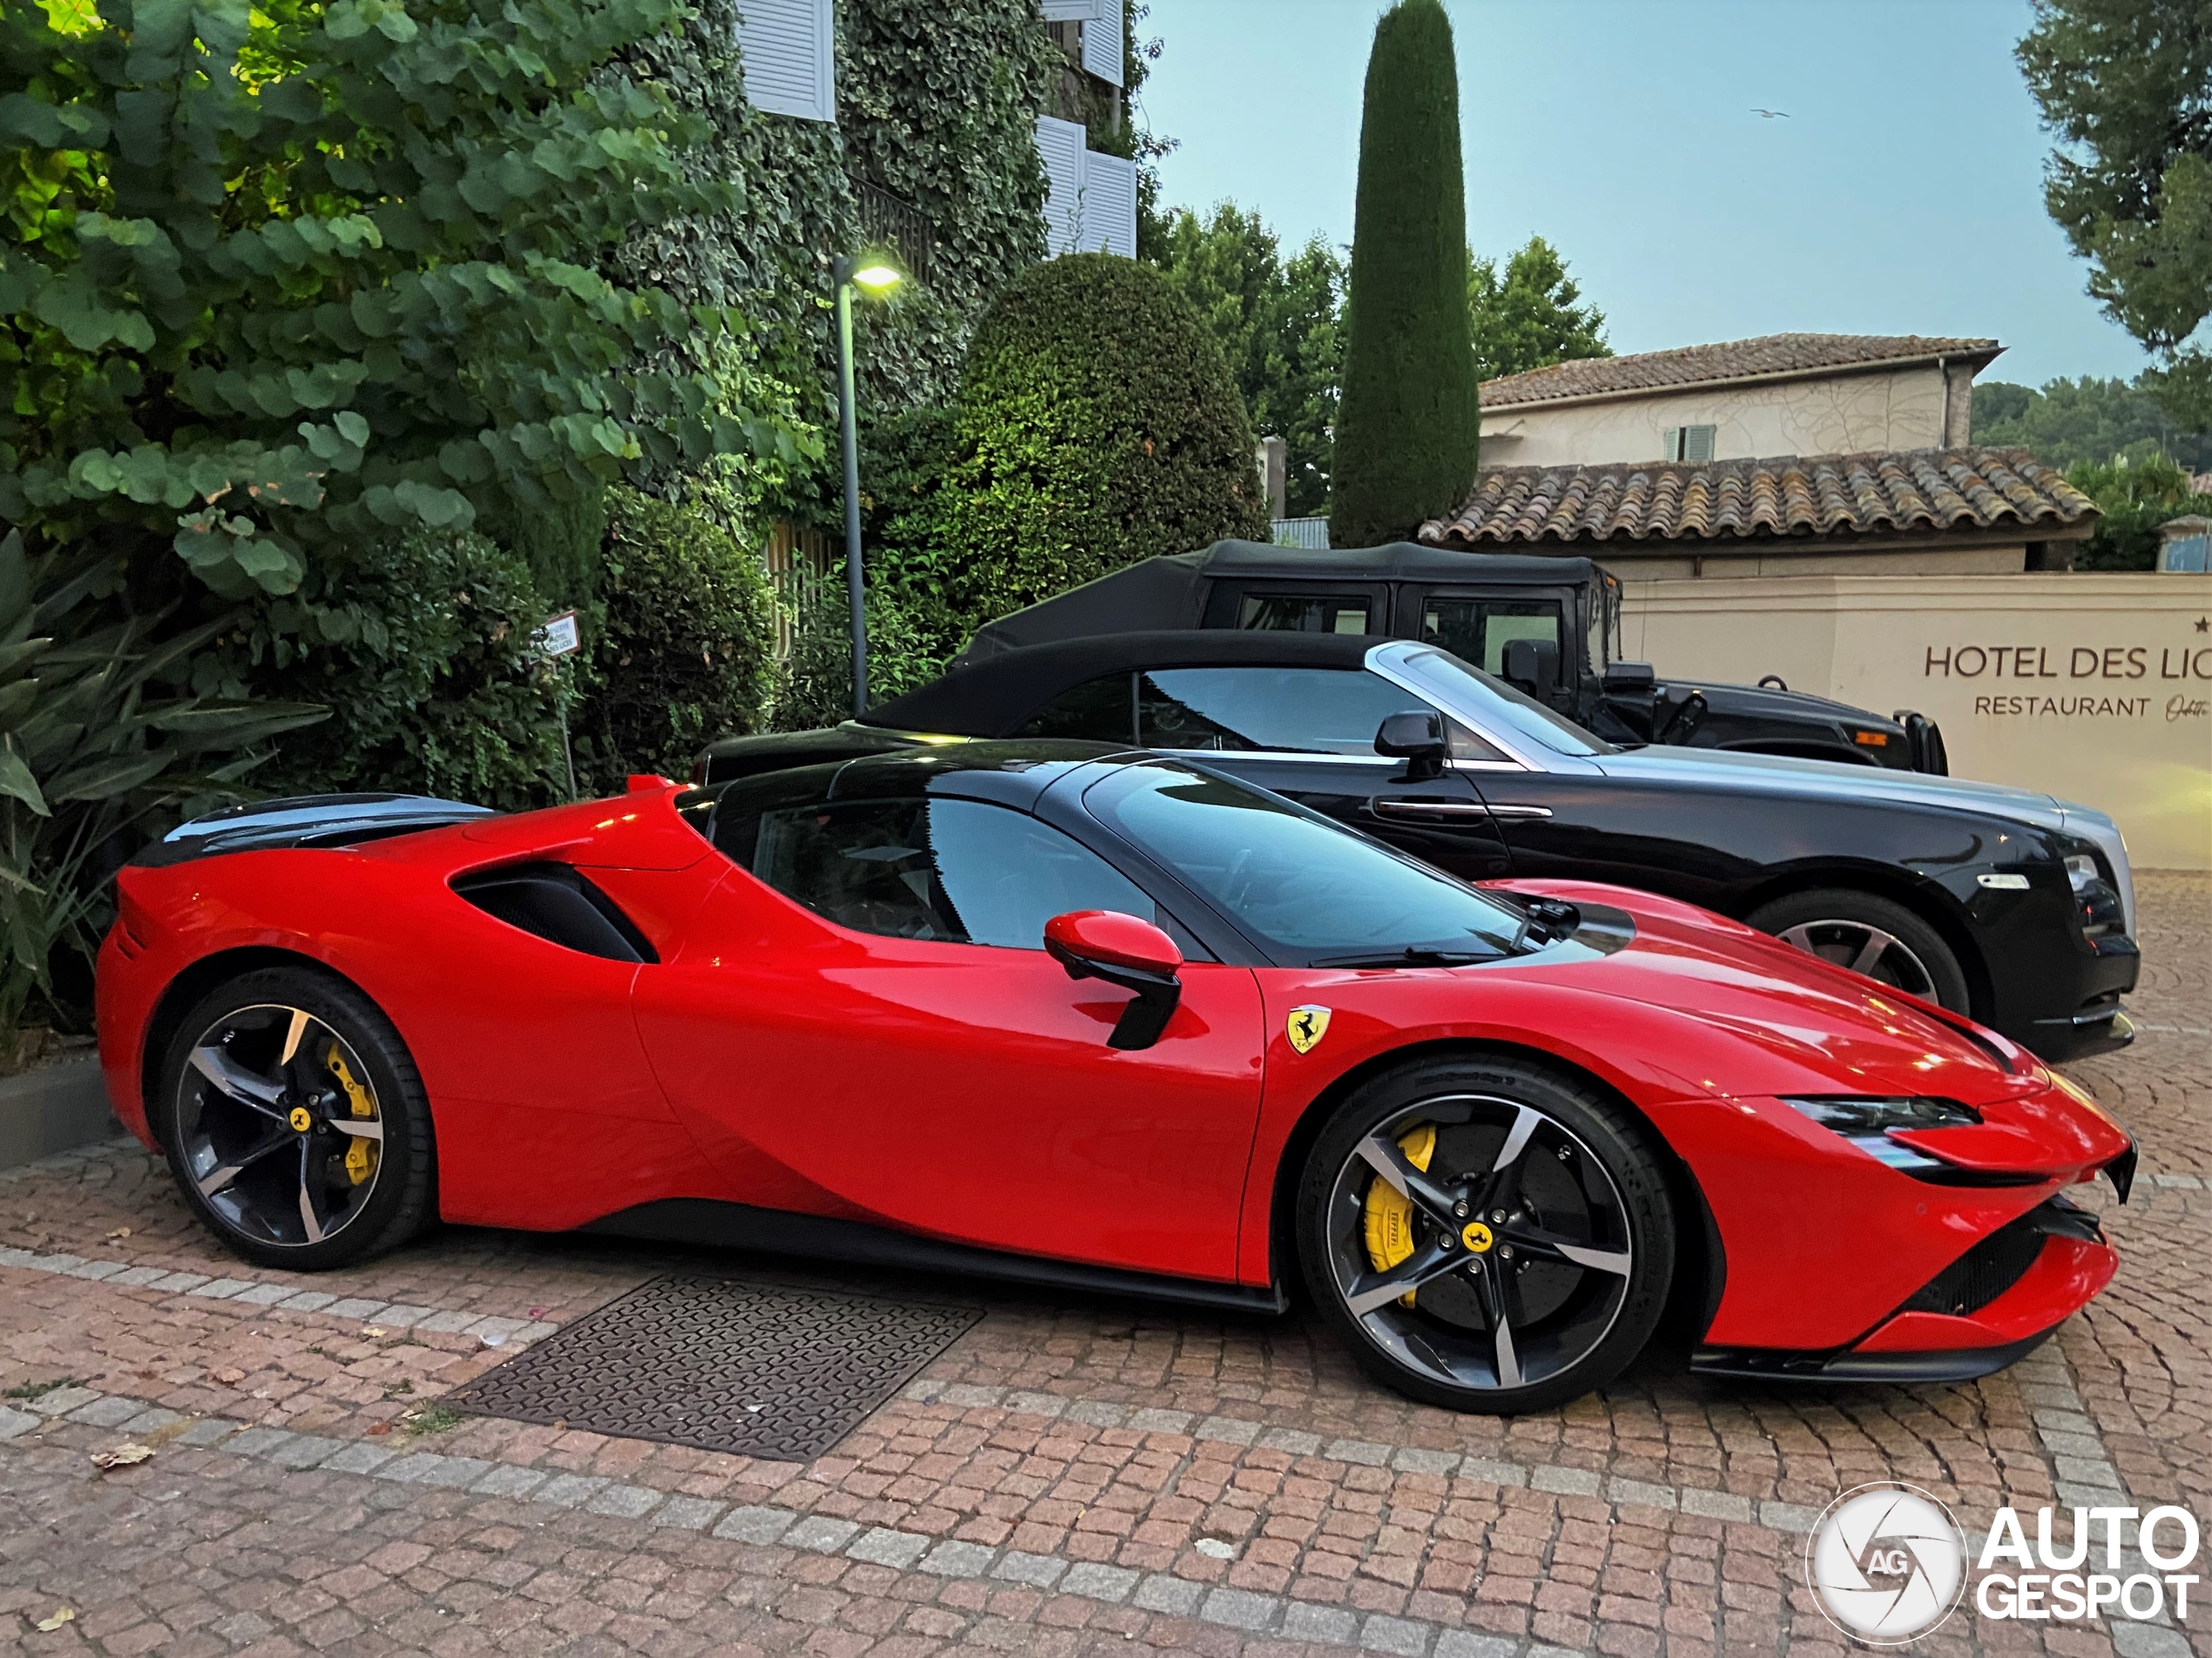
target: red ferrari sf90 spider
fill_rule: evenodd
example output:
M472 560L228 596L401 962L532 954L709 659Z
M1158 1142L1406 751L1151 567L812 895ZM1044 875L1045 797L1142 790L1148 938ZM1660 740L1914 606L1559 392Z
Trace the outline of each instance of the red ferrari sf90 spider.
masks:
M98 984L102 1057L117 1110L171 1165L187 1203L240 1256L270 1266L334 1267L397 1244L430 1221L626 1232L1279 1311L1297 1279L1370 1372L1415 1399L1504 1413L1560 1404L1619 1373L1676 1295L1703 1331L1693 1365L1719 1373L1860 1379L1964 1379L2008 1364L2101 1290L2116 1265L2095 1219L2061 1194L2101 1170L2126 1196L2134 1148L2095 1102L2001 1037L1715 916L1648 894L1589 884L1472 887L1293 804L1197 765L1071 744L955 743L691 789L641 778L625 798L508 817L407 797L280 801L188 824L125 871Z

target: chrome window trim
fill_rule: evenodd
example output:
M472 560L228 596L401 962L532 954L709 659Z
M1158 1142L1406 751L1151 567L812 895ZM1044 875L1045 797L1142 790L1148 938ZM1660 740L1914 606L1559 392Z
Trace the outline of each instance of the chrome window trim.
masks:
M1397 764L1387 757L1373 754L1342 754L1322 751L1291 750L1234 751L1213 749L1170 749L1143 746L1144 752L1191 758L1203 762L1225 759L1280 760L1309 763L1366 765L1389 767Z
M1453 768L1492 771L1541 772L1561 769L1536 756L1529 744L1521 739L1518 733L1506 734L1462 706L1445 703L1430 690L1414 685L1397 667L1393 657L1409 649L1432 650L1437 648L1413 641L1389 641L1371 648L1365 659L1366 668L1429 706L1437 706L1476 734L1482 740L1508 757L1510 764L1490 761L1452 761ZM1554 754L1553 760L1571 758Z

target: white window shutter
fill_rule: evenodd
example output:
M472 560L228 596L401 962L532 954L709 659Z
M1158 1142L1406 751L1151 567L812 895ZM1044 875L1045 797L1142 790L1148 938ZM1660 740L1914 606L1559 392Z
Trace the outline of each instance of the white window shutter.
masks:
M1683 461L1690 462L1710 462L1714 457L1716 428L1712 425L1692 425L1683 428Z
M1082 68L1089 74L1119 87L1123 83L1123 10L1119 0L1098 0L1096 16L1083 23L1081 31L1081 57Z
M1042 11L1044 21L1050 23L1076 22L1088 23L1096 17L1103 3L1110 3L1113 0L1042 0Z
M746 100L755 107L769 112L826 122L835 121L833 0L738 0L739 10L737 31Z
M1662 462L1678 462L1683 460L1683 428L1670 427L1662 430Z
M1036 143L1048 179L1049 191L1044 210L1048 256L1056 256L1079 246L1078 237L1081 223L1081 193L1083 186L1084 129L1079 125L1050 117L1040 117L1036 126Z
M1082 157L1081 246L1085 251L1104 251L1131 259L1136 257L1137 169L1135 161L1086 150Z

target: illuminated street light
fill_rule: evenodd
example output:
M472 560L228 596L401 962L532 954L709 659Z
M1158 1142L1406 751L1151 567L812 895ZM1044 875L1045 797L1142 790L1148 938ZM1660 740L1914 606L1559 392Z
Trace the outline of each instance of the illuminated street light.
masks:
M854 718L864 717L867 707L867 666L851 297L856 285L876 295L886 294L905 279L903 272L880 256L839 256L833 262L840 379L840 411Z

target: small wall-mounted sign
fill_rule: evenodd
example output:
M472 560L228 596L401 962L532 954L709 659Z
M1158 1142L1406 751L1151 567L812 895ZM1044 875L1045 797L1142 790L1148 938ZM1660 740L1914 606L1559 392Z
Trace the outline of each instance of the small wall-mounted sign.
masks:
M532 637L540 654L548 657L557 657L576 652L580 647L580 632L577 610L571 610L550 617Z

